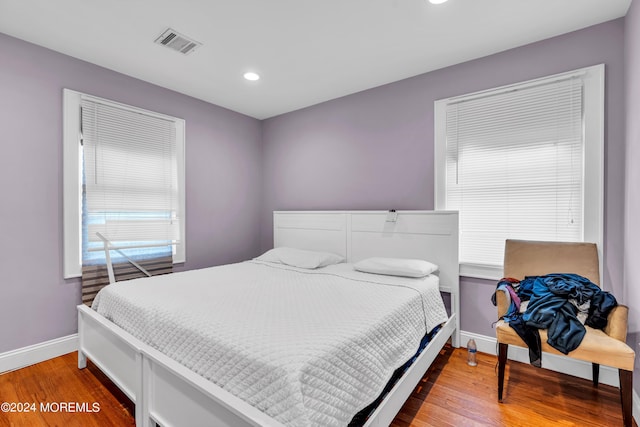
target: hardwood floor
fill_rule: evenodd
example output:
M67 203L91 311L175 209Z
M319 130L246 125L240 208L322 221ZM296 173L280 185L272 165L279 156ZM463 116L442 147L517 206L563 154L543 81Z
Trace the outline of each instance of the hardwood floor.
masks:
M444 349L413 392L392 424L393 427L454 426L507 426L511 427L558 426L623 426L619 389L604 385L594 388L591 381L532 367L528 364L509 361L505 375L505 393L502 405L497 400L497 357L486 354L478 353L478 366L472 367L466 364L466 349L453 349L449 347Z
M83 427L134 426L134 404L94 365L89 363L87 369L79 370L77 366L77 354L75 352L25 368L0 375L0 406L4 401L19 404L35 404L35 411L21 412L0 412L0 426L30 427L47 426ZM86 403L93 409L93 403L99 404L99 412L73 412L60 410L56 404L63 402ZM41 404L46 406L40 409Z
M497 357L478 353L478 367L471 367L466 364L466 350L446 347L412 394L392 424L392 427L457 426L622 426L622 419L619 392L616 388L604 385L593 388L590 381L535 368L528 365L509 361L507 369L504 404L497 403ZM65 426L133 426L134 405L90 362L87 369L77 370L75 352L30 367L0 375L0 403L7 402L35 404L37 411L18 413L0 413L0 426ZM81 405L70 405L79 412L60 411L60 402L73 402ZM99 404L99 411L87 412L95 409L94 403ZM41 404L50 411L42 411Z

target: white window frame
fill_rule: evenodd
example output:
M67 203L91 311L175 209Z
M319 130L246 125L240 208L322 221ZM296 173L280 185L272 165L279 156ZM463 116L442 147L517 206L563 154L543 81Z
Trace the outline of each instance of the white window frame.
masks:
M185 205L185 123L183 119L173 117L131 106L64 88L63 93L63 239L64 261L64 278L82 277L82 180L80 140L81 100L86 99L172 121L176 124L176 138L177 148L180 221L180 242L175 246L174 263L182 263L186 261Z
M604 106L605 68L604 63L569 72L455 97L434 101L434 181L435 209L447 210L446 201L446 111L448 104L461 101L522 88L578 75L584 81L584 166L583 170L584 196L584 229L583 234L585 242L593 242L597 244L599 253L601 282L602 284L603 260L604 174ZM497 280L503 277L503 265L495 265L460 263L460 276Z

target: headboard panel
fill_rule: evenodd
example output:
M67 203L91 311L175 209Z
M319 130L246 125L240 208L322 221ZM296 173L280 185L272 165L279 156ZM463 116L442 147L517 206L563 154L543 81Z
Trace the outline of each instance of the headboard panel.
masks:
M424 259L439 265L439 273L442 292L458 293L459 283L458 244L458 213L451 211L398 211L396 222L387 222L388 211L275 211L274 216L274 247L289 246L303 249L329 251L344 256L348 262L354 262L374 256L413 258Z
M288 246L303 249L332 252L348 258L347 249L347 214L338 212L315 212L275 211L274 216L274 247Z

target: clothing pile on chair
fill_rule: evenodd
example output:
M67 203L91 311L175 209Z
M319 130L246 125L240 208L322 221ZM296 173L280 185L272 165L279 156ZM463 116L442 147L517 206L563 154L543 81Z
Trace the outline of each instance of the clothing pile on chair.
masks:
M529 355L531 364L537 367L541 367L541 346L539 329L548 329L548 344L564 354L568 354L579 346L586 332L584 325L601 330L607 325L608 314L617 304L615 297L608 292L602 290L586 278L575 274L550 274L542 276L528 276L522 281L510 278L500 279L496 291L504 291L510 304L507 314L503 317L529 347ZM495 292L491 301L496 305Z

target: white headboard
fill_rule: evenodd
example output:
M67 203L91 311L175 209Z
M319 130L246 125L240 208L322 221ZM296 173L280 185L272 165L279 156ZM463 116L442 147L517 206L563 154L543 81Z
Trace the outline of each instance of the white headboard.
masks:
M274 211L274 247L286 246L311 250L328 251L342 255L350 262L356 262L362 259L375 256L425 259L438 265L441 291L451 294L451 311L456 314L457 331L459 334L459 298L458 211L397 211L396 222L388 222L388 211Z
M438 265L442 292L457 292L459 279L458 236L458 213L454 211L398 211L396 222L387 222L388 211L275 211L274 216L274 247L287 246L305 249L327 251L345 256L348 262L356 262L362 259L375 256L411 258L425 259Z

